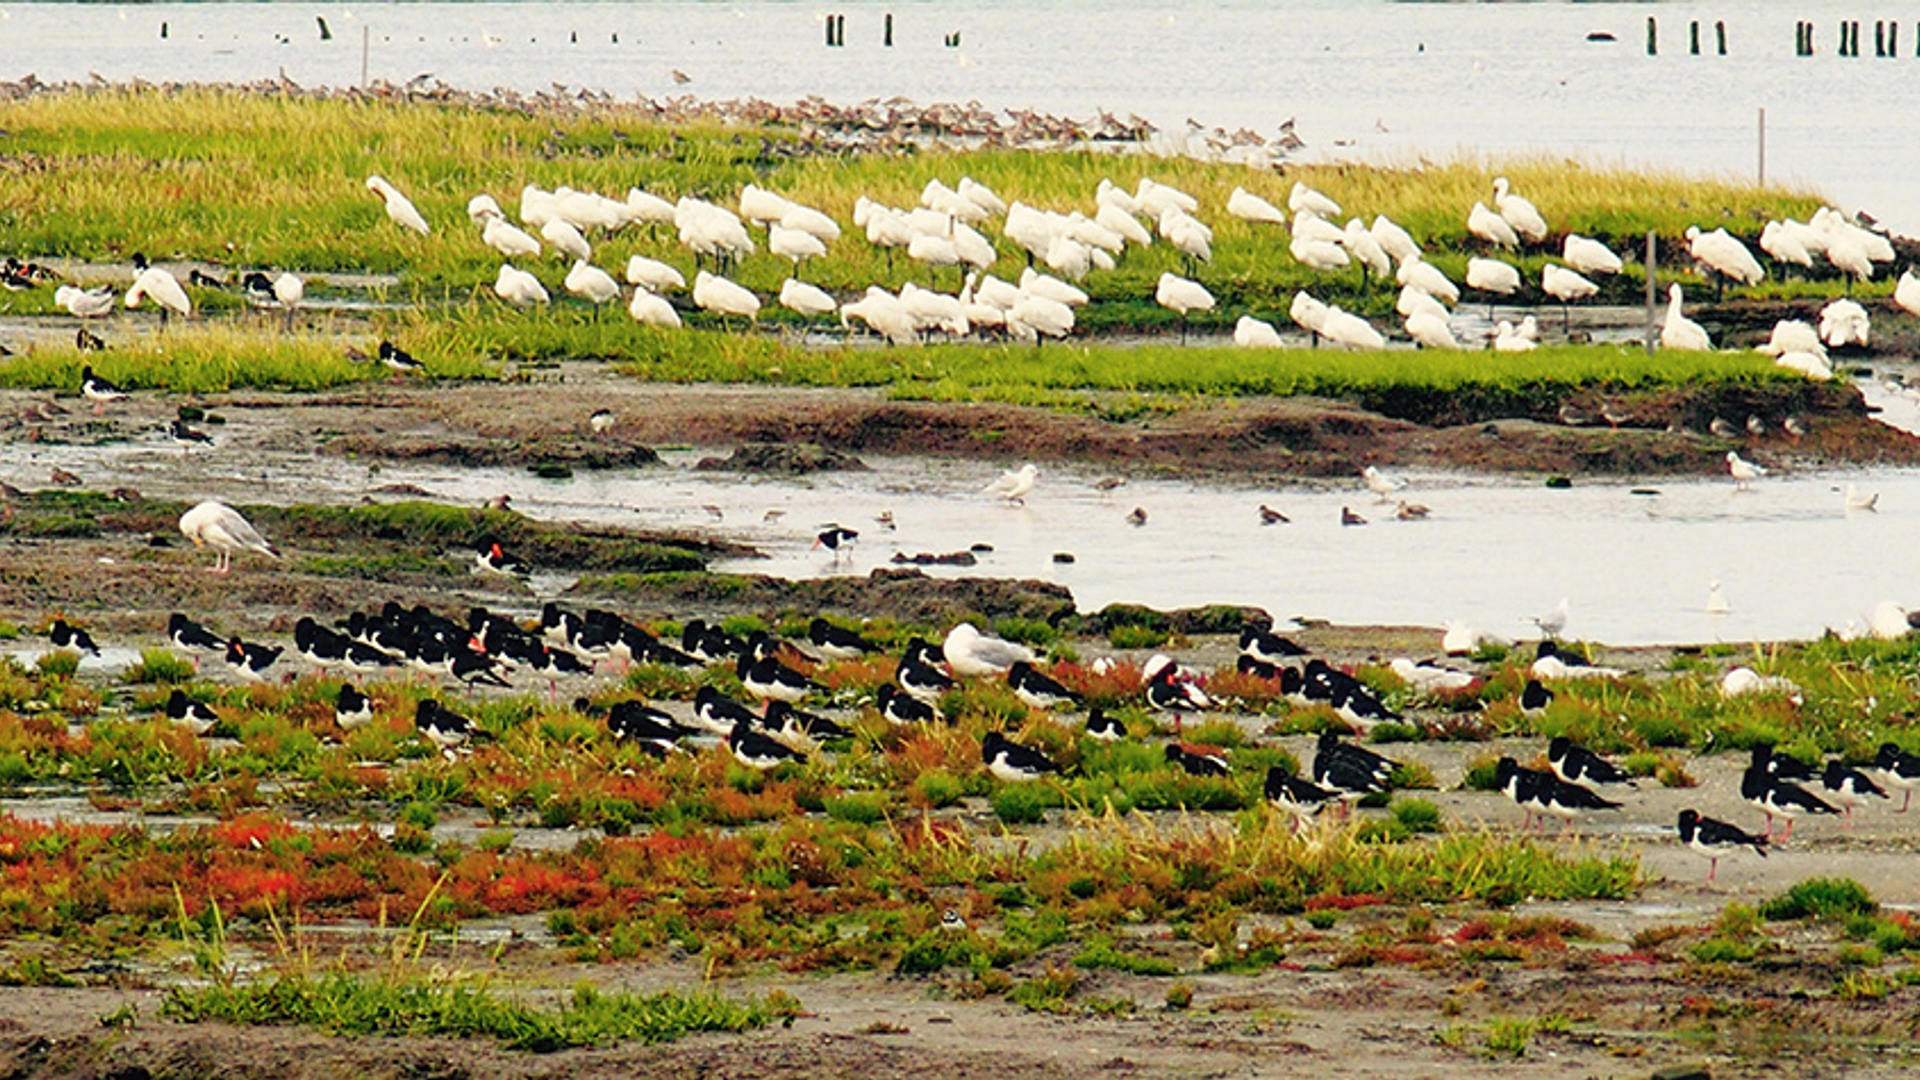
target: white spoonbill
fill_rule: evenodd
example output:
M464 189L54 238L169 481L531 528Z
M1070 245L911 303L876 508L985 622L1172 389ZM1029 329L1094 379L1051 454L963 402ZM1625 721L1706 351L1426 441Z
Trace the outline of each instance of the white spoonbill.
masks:
M1813 264L1813 254L1801 238L1800 231L1794 227L1798 222L1770 220L1765 223L1759 239L1759 247L1779 263L1797 265L1810 270Z
M1362 286L1364 291L1372 278L1386 279L1395 269L1393 260L1360 219L1354 217L1346 223L1342 244L1350 260L1360 265L1362 270Z
M1595 296L1599 290L1597 284L1573 270L1549 262L1542 268L1542 288L1545 293L1560 301L1563 306L1563 329L1570 329L1570 303Z
M1383 215L1377 215L1369 228L1369 232L1375 241L1397 263L1420 255L1420 248L1405 229Z
M233 555L245 551L253 551L278 559L280 553L257 532L245 518L232 508L218 501L208 500L197 505L184 514L179 522L180 531L198 547L212 547L218 554L217 563L209 570L223 574L229 572Z
M1920 276L1916 276L1912 269L1908 269L1902 273L1893 293L1893 301L1900 308L1914 315L1920 315Z
M482 230L482 242L506 257L538 257L542 246L532 235L507 221L503 216L492 214L487 217Z
M1324 218L1333 218L1341 213L1340 205L1329 197L1301 182L1296 181L1290 192L1288 200L1288 208L1295 212L1305 211Z
M1537 346L1537 342L1508 320L1499 320L1492 341L1492 347L1496 352L1509 353L1521 353L1533 351Z
M1660 335L1659 347L1681 351L1710 351L1713 346L1707 331L1698 323L1686 317L1683 312L1682 286L1676 282L1669 286L1669 304Z
M368 177L365 183L366 188L382 199L388 216L394 223L423 235L431 233L429 225L411 201L381 176L374 175Z
M838 309L838 304L831 296L819 288L793 277L784 281L778 295L778 303L796 313L808 318L835 313Z
M1431 309L1421 308L1405 318L1405 328L1410 338L1423 347L1431 349L1459 349L1460 345L1451 330L1449 319L1443 314L1437 314Z
M1519 289L1521 282L1519 270L1511 264L1495 259L1472 257L1469 261L1465 280L1467 287L1489 295L1488 312L1491 319L1494 296L1510 296Z
M563 282L568 292L598 307L620 297L620 286L609 274L585 261L576 259Z
M1830 303L1820 310L1819 337L1830 347L1838 348L1850 345L1868 346L1870 338L1870 317L1865 308L1851 299L1841 298Z
M1329 305L1320 333L1331 342L1344 348L1356 350L1375 350L1384 348L1386 343L1383 335L1362 317L1345 311L1336 306Z
M591 246L579 229L566 219L557 216L550 219L540 227L540 236L559 253L577 260L591 259Z
M1519 236L1512 226L1503 218L1484 204L1476 201L1470 210L1467 219L1467 228L1472 235L1496 247L1517 248L1519 244Z
M686 284L684 277L677 269L666 263L640 255L634 255L629 258L624 275L628 283L645 287L652 292L663 292L675 288L684 288Z
M1563 242L1562 257L1574 270L1583 274L1597 274L1608 275L1620 273L1623 266L1622 259L1602 242L1577 234L1569 233Z
M1234 343L1241 348L1280 348L1283 343L1277 330L1271 324L1251 316L1242 315L1237 322L1233 334Z
M1230 215L1250 223L1282 225L1287 223L1287 215L1271 202L1240 187L1235 187L1227 201L1227 211Z
M1534 205L1523 197L1512 193L1510 183L1506 177L1502 176L1494 179L1494 206L1499 215L1525 240L1536 243L1545 239L1548 232L1547 223Z
M271 292L285 314L285 327L289 333L292 329L296 310L300 302L304 299L305 287L304 279L290 272L283 272L272 281Z
M1446 319L1450 317L1450 312L1442 303L1424 290L1414 285L1406 285L1401 288L1396 304L1396 312L1409 319L1415 314L1424 312Z
M1076 321L1072 306L1044 295L1026 294L1006 312L1005 323L1008 334L1011 338L1038 345L1043 337L1062 338L1072 331Z
M769 253L790 259L794 264L794 276L799 276L801 264L809 259L826 255L828 249L826 243L813 233L776 223L768 231L767 246Z
M1755 351L1771 356L1777 357L1789 352L1799 351L1812 352L1824 358L1826 354L1826 346L1819 333L1811 324L1801 320L1780 320L1775 323L1768 341L1755 347Z
M492 195L484 193L471 197L467 205L467 213L471 223L477 228L484 227L489 216L504 216L504 212Z
M145 297L151 297L160 308L161 326L165 328L170 312L184 317L191 316L192 304L184 289L170 272L161 267L150 266L140 272L123 300L128 308L137 308Z
M1164 271L1158 281L1155 296L1156 303L1178 313L1181 325L1181 344L1186 343L1187 317L1190 311L1208 311L1214 307L1215 300L1211 293L1197 282Z
M1036 272L1030 267L1022 271L1019 286L1020 290L1027 295L1041 297L1071 307L1085 306L1090 300L1087 293L1057 278Z
M1289 312L1290 318L1302 328L1308 330L1316 347L1321 336L1330 309L1326 304L1303 291L1298 291L1291 302Z
M736 316L751 320L757 317L761 302L753 293L729 279L711 274L703 270L697 273L691 296L696 304L723 317Z
M530 273L502 263L493 288L498 297L518 307L526 307L548 304L551 298L539 281Z
M634 294L628 306L629 315L639 324L666 329L677 329L683 326L677 312L667 300L642 286L636 286Z
M1749 285L1756 284L1765 278L1764 271L1745 244L1721 228L1706 233L1697 226L1689 226L1685 234L1691 256L1716 276L1716 292L1728 281Z
M1396 282L1403 286L1412 285L1447 304L1457 304L1460 296L1459 288L1436 267L1416 255L1402 261L1396 274Z

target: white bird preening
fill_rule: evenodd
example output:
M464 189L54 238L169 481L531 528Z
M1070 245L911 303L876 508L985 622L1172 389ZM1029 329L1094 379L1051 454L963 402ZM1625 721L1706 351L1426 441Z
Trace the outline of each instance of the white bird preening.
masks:
M411 201L380 175L368 176L365 185L367 189L383 200L387 215L394 223L423 235L430 234L430 226Z
M541 251L541 245L533 236L509 222L497 212L487 215L482 230L482 242L507 258L522 257L537 257Z
M1538 243L1546 238L1548 231L1547 223L1534 205L1524 197L1511 193L1509 180L1502 175L1493 180L1495 209L1519 236L1530 242Z
M678 314L669 301L641 285L637 285L628 306L629 315L639 324L665 329L680 329L682 323Z
M1411 285L1448 305L1457 304L1460 297L1459 288L1436 267L1425 261L1417 254L1402 260L1396 273L1396 282L1403 286Z
M550 298L545 288L531 273L504 263L500 267L493 290L501 299L518 307L528 307L550 303Z
M1580 273L1608 275L1619 273L1623 267L1623 260L1602 242L1570 232L1563 242L1562 257L1567 264Z
M1461 347L1451 329L1450 320L1443 310L1437 313L1432 308L1420 307L1405 318L1405 328L1410 338L1420 346L1431 349L1445 349L1456 350Z
M1563 633L1570 619L1570 598L1562 597L1554 610L1543 616L1530 617L1529 621L1533 622L1541 631L1544 637L1556 639Z
M1727 281L1749 285L1756 284L1765 278L1765 272L1748 248L1721 228L1706 233L1696 226L1690 226L1685 233L1689 250L1694 259L1708 269L1715 278L1717 297Z
M1705 605L1705 611L1708 615L1723 616L1731 613L1731 607L1724 593L1721 582L1713 579L1710 583L1708 596Z
M1504 218L1481 202L1475 202L1469 212L1466 225L1472 235L1496 247L1517 248L1520 242L1518 233Z
M1684 316L1682 286L1676 282L1669 286L1669 304L1660 335L1659 347L1683 351L1710 351L1713 345L1707 332L1700 324Z
M1845 485L1843 508L1849 512L1876 512L1879 492L1866 492L1858 490L1855 484L1850 482Z
M1750 490L1752 481L1766 475L1769 471L1764 467L1741 458L1737 451L1728 451L1725 456L1730 476L1735 480L1736 490L1743 491Z
M1156 303L1177 313L1180 319L1182 344L1186 342L1187 318L1190 311L1208 311L1214 307L1215 301L1211 293L1198 283L1164 271L1158 281L1155 296Z
M540 236L560 254L579 260L591 259L591 246L579 229L566 219L556 216L545 222L540 228Z
M1276 328L1267 322L1244 314L1237 320L1233 334L1234 343L1241 348L1282 348L1283 342Z
M1502 319L1497 323L1491 344L1494 351L1505 353L1520 353L1531 352L1537 348L1537 341L1528 335L1522 327L1518 327L1509 320Z
M636 254L629 258L624 275L628 283L644 287L659 294L675 288L685 288L686 282L680 271L666 263Z
M1363 467L1361 476L1366 486L1382 503L1391 501L1396 492L1407 485L1404 479L1389 476L1373 465Z
M1247 191L1242 187L1235 187L1229 197L1226 208L1230 215L1250 223L1280 225L1286 224L1288 219L1286 214L1268 200Z
M285 316L285 331L292 332L297 307L304 297L305 285L304 280L291 272L282 272L272 281L271 290L276 301L281 307Z
M217 562L209 571L224 574L229 572L233 555L245 551L253 551L278 559L280 553L257 532L245 518L232 508L218 501L207 500L184 513L178 524L182 533L198 547L210 547L218 552Z
M1492 296L1510 296L1519 289L1521 282L1520 270L1510 264L1499 260L1476 257L1470 257L1465 280L1469 288L1488 294L1488 315L1491 320L1493 308Z
M781 305L798 314L808 318L835 313L838 309L838 303L822 289L800 280L796 277L790 277L784 281L778 295L778 301Z
M1920 316L1920 276L1916 276L1912 269L1907 269L1899 278L1893 293L1893 300L1896 305L1910 314Z
M90 291L75 286L63 284L57 287L54 294L55 303L75 317L84 319L102 317L111 313L115 305L116 297L112 288L104 287Z
M1837 348L1853 345L1868 346L1870 339L1870 316L1864 307L1850 298L1841 298L1830 303L1821 309L1818 334L1827 346Z
M1034 488L1039 471L1035 465L1028 463L1023 465L1017 470L1010 470L984 488L984 492L1002 499L1009 503L1017 503L1024 505L1025 496Z
M620 286L609 274L582 259L576 259L564 280L564 285L568 292L595 305L596 314L600 306L620 297Z
M157 266L150 266L140 272L124 298L125 307L137 308L145 297L151 297L159 307L162 328L166 327L170 313L186 317L192 314L191 300L179 282L169 271Z
M1342 212L1339 204L1320 192L1310 187L1303 182L1296 181L1289 194L1288 208L1296 213L1305 211L1321 217L1330 219L1338 216Z
M698 306L723 317L737 316L751 320L756 319L761 303L752 292L730 280L701 270L697 273L691 296Z

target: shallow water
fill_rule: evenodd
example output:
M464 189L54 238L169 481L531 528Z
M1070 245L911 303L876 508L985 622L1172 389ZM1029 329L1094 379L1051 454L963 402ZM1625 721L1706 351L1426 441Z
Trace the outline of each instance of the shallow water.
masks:
M849 0L831 5L763 0L633 4L0 4L0 77L239 81L286 76L303 85L349 86L361 81L364 32L368 76L401 83L423 74L464 89L586 87L617 95L744 97L790 102L814 93L841 104L900 95L922 102L977 100L994 109L1031 108L1089 118L1098 109L1143 115L1176 139L1187 135L1187 120L1269 134L1294 117L1310 158L1400 158L1433 153L1525 151L1752 177L1758 169L1757 112L1767 109L1767 176L1816 185L1848 209L1863 207L1907 232L1920 232L1920 144L1905 136L1904 120L1920 113L1916 23L1902 25L1901 59L1872 57L1872 11L1847 2L1416 4L1330 0L1276 4L1245 0L1199 5L1169 0L1019 2L1015 0ZM1834 56L1840 18L1864 20L1865 58ZM1794 22L1814 20L1819 56L1794 57ZM824 47L826 12L846 14L847 46ZM1644 25L1650 15L1661 25L1660 55L1645 55ZM1687 24L1702 20L1705 56L1687 55ZM1729 56L1712 56L1712 22L1728 24ZM885 13L894 13L895 46L880 45ZM334 39L320 40L318 18L326 18ZM1589 42L1590 32L1613 33L1615 42Z
M0 480L37 488L54 465L76 471L97 491L125 483L152 497L220 497L239 502L355 501L383 484L411 483L447 501L476 505L503 491L530 517L700 531L752 544L768 557L720 564L722 570L804 577L868 573L901 553L946 553L989 544L973 568L929 567L929 574L1033 578L1065 584L1083 611L1122 601L1170 608L1232 602L1342 623L1439 625L1455 618L1504 637L1531 635L1529 616L1547 614L1562 596L1572 601L1571 635L1620 644L1803 639L1860 620L1880 600L1920 601L1911 568L1897 554L1920 528L1920 472L1893 470L1774 474L1742 493L1723 475L1649 482L1583 482L1568 490L1549 490L1536 480L1414 473L1403 495L1433 508L1430 520L1404 522L1357 483L1206 483L1135 477L1110 496L1093 489L1101 474L1048 465L1025 507L1003 505L980 491L998 472L992 465L919 458L869 458L872 471L787 480L691 471L703 451L668 451L662 468L581 474L552 482L515 470L362 465L298 453L205 453L183 474L179 452L156 430L144 441L95 447L41 446L0 461ZM1920 404L1866 383L1888 420L1920 429ZM832 522L860 531L854 550L839 559L813 545L815 534ZM1840 492L1848 481L1881 494L1879 511L1847 513ZM1709 584L1720 580L1733 611L1717 616L1705 612ZM1256 510L1264 502L1290 516L1292 524L1261 526ZM1363 528L1339 524L1343 505L1371 519ZM557 593L569 580L541 576L535 587ZM1771 436L1752 456L1787 450ZM1148 516L1138 528L1125 520L1136 506ZM884 510L894 515L893 531L874 520Z

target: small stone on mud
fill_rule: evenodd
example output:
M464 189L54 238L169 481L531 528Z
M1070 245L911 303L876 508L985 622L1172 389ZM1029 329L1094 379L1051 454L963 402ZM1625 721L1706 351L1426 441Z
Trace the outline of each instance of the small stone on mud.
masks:
M866 471L869 467L858 459L813 443L747 443L726 458L708 457L695 464L694 469L704 471L722 470L787 475L801 475L826 470Z
M570 479L573 474L571 467L561 463L553 462L542 462L531 465L528 470L541 479Z
M982 542L983 543L975 543L970 546L969 550L975 553L990 553L994 551L994 547L990 544Z
M1554 476L1547 479L1545 486L1550 489L1562 490L1565 489L1570 489L1573 485L1570 477L1564 476Z
M1075 554L1068 552L1057 552L1052 555L1052 561L1057 564L1074 564L1076 560Z

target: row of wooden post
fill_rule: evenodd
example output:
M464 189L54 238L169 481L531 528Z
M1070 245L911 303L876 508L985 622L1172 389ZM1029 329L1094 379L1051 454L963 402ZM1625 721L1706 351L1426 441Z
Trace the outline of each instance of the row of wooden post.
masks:
M844 47L846 43L845 38L845 30L846 16L842 14L829 14L826 18L826 46L831 47ZM883 32L883 45L890 48L893 44L893 26L894 18L892 13L886 13L884 17Z
M1874 20L1874 56L1888 58L1897 57L1899 45L1899 24L1893 20ZM1844 20L1839 24L1840 42L1837 55L1845 57L1861 57L1862 23L1857 20ZM1809 21L1796 21L1795 54L1802 57L1815 55L1814 24ZM1646 19L1646 53L1651 56L1658 54L1658 21L1651 16ZM1713 27L1717 54L1723 56L1728 54L1728 40L1725 21L1715 21ZM1689 23L1689 54L1701 55L1701 22L1694 20ZM1916 56L1920 56L1920 24L1916 26Z

